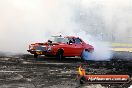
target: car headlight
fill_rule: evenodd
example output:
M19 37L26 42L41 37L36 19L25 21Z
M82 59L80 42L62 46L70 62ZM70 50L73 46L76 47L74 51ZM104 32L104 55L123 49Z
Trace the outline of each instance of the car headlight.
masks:
M34 48L34 46L30 45L29 46L29 50L35 49Z

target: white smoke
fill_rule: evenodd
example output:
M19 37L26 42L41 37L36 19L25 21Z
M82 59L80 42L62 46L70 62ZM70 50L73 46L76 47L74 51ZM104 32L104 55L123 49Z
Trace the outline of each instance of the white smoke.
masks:
M100 40L96 40L98 39L99 39L99 38L92 36L88 34L85 33L87 32L82 31L78 33L78 37L79 36L87 43L93 46L94 48L94 52L90 53L86 51L87 52L83 51L83 55L85 60L97 60L95 61L100 60L110 60L112 56L112 52L110 50L111 47L109 43L108 42L104 42Z
M7 0L3 1L0 1L0 40L1 42L0 47L0 51L19 52L26 52L30 43L39 42L45 42L49 36L56 34L60 32L63 34L67 34L71 33L72 35L74 28L74 23L72 20L73 14L70 9L70 7L68 4L68 2L59 0L55 1L51 0L33 0L35 1L29 0Z

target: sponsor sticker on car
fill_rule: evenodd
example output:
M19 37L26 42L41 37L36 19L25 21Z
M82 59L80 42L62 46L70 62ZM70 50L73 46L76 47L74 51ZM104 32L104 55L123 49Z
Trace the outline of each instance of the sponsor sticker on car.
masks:
M35 53L39 55L43 53L41 51L37 51L37 52Z

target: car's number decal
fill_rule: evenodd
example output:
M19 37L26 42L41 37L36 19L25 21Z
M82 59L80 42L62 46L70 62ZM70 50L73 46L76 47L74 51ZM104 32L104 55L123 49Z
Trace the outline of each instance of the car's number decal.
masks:
M36 52L36 54L42 54L42 52Z

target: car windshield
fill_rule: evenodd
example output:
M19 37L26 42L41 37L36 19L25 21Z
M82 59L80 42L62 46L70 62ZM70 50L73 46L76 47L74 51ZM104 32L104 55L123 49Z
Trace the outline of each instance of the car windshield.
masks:
M57 42L68 43L68 38L62 37L53 37L52 41L55 42Z

